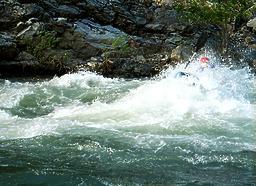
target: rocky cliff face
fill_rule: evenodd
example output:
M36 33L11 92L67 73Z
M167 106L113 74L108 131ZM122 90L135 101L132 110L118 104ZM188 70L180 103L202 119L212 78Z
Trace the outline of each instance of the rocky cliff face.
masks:
M170 6L157 4L161 1L146 0L28 0L1 0L0 5L0 77L23 76L52 75L60 75L83 68L87 70L95 71L109 77L149 77L155 75L168 66L189 58L195 50L204 47L205 43L217 48L219 47L213 43L209 37L213 36L213 42L218 36L218 31L210 28L204 29L192 26L180 21L176 12ZM247 25L244 23L243 29L239 29L233 36L230 49L232 56L238 60L244 59L250 66L255 68L255 53L256 47L255 28L252 21ZM239 51L241 48L249 55L245 56ZM204 37L206 31L211 34ZM238 45L240 47L232 47Z

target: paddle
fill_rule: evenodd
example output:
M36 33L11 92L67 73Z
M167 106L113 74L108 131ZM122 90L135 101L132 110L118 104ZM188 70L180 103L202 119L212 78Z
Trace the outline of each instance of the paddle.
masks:
M193 59L197 52L194 52L193 54L188 61L185 66L184 69L186 69Z
M191 62L194 57L198 51L200 51L205 45L207 41L211 34L210 35L209 31L203 31L200 35L195 46L195 50L193 54L190 58L186 64L184 69L186 69Z

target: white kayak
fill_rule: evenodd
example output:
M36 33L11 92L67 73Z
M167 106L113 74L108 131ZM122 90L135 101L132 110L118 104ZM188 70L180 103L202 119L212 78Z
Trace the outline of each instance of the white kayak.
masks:
M200 79L196 76L190 73L181 71L177 73L176 72L175 78L183 81L187 84L191 86L201 86L200 81Z

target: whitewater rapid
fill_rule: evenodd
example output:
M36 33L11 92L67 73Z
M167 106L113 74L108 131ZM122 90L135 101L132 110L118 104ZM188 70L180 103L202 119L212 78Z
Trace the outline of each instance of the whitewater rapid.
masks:
M168 69L157 77L146 79L127 80L115 78L111 79L89 72L83 71L49 79L18 79L0 80L0 173L0 185L13 184L85 185L143 185L149 183L153 185L189 184L242 185L255 183L256 157L256 78L250 73L250 68L236 69L232 70L228 67L222 66L216 62L216 68L202 71L197 70L196 62L191 63L188 69L183 65ZM198 77L192 80L175 78L176 72L185 71L193 74Z
M175 74L180 71L184 70L184 65L180 65L174 69L170 68L159 76L155 78L146 80L135 80L113 79L106 78L89 72L81 72L73 74L67 74L61 77L56 77L47 81L18 82L6 80L2 80L1 87L0 107L1 133L0 139L32 137L39 135L47 135L47 133L61 133L77 125L112 129L129 127L142 126L149 127L151 126L167 128L183 128L182 130L189 128L191 124L188 120L205 120L211 123L215 120L220 120L216 123L222 127L219 123L234 119L246 119L255 121L256 116L255 107L255 77L249 74L249 69L230 70L228 67L218 67L200 72L191 71L200 79L200 86L192 86L187 82L175 78ZM196 127L202 127L198 122ZM210 127L206 125L203 127Z

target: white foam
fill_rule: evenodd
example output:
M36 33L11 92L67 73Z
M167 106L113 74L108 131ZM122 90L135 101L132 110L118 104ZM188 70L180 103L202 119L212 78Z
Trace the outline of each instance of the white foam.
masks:
M60 77L56 77L49 81L50 85L54 86L63 87L79 86L82 88L88 88L91 86L102 86L107 84L114 83L118 82L118 79L116 79L104 78L104 77L91 72L78 72L80 73L68 74L64 75Z
M76 128L80 126L116 130L144 127L145 132L150 127L158 129L165 129L174 134L180 134L192 132L203 132L204 128L210 129L217 128L220 130L233 130L225 127L231 118L241 118L255 121L256 116L255 108L255 104L250 97L256 89L255 81L254 77L250 78L249 74L247 69L234 70L216 65L216 69L210 69L200 72L196 71L192 62L191 66L186 70L199 78L200 82L200 86L195 86L175 78L176 72L184 70L184 65L178 65L175 69L171 68L158 77L150 80L139 81L126 81L122 79L115 79L105 78L94 73L82 72L56 77L49 81L34 83L15 83L7 82L2 86L0 100L0 106L6 108L13 108L20 100L23 96L33 93L34 89L45 91L53 87L59 90L72 88L74 85L80 90L84 90L85 95L88 88L97 87L97 91L103 91L106 89L117 89L126 88L123 84L135 85L137 86L129 86L129 90L121 97L113 98L114 101L108 102L97 99L87 103L83 103L77 100L72 100L65 104L58 104L54 105L54 111L45 116L29 119L21 118L4 111L0 111L0 137L5 138L34 137L32 136L60 133L70 130L70 127Z

